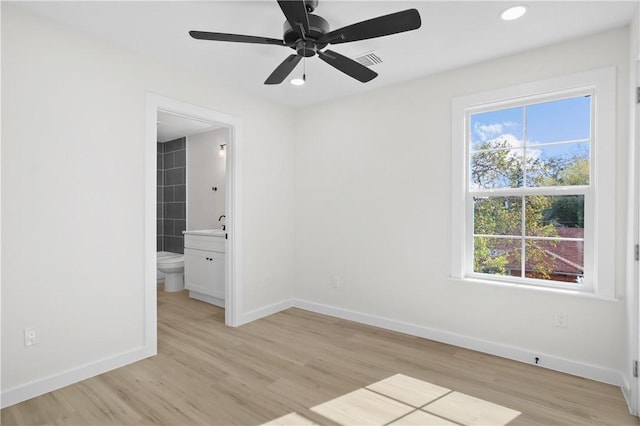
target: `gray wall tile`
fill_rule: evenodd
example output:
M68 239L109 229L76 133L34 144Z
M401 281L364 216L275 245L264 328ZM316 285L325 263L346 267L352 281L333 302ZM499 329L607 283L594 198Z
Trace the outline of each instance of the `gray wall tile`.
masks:
M176 185L185 184L185 168L175 168L173 169L169 169L165 171L165 180L164 185Z
M164 219L163 224L162 233L164 237L174 235L174 221L170 219Z
M174 159L175 155L174 151L169 153L165 153L164 156L163 168L165 171L169 169L173 169L175 167L175 163Z
M166 153L185 149L185 144L186 138L180 138L175 140L167 142L166 142L164 147L165 151L164 152Z
M158 143L158 172L157 176L158 182L157 197L158 209L157 240L158 250L164 250L183 254L183 232L186 228L186 137L164 143Z
M176 253L184 254L184 245L183 238L169 236L164 238L165 250Z
M186 185L177 185L173 187L174 191L173 195L174 197L173 201L179 201L186 202Z
M185 208L185 202L173 202L171 203L164 203L164 210L165 216L164 214L165 219L186 219Z
M177 151L173 153L173 167L186 167L186 150L182 149L184 150Z
M186 229L186 220L174 220L174 235L178 236L183 237L183 233Z
M174 186L164 186L163 189L163 202L168 203L166 202L183 201L185 200L176 200L174 194Z

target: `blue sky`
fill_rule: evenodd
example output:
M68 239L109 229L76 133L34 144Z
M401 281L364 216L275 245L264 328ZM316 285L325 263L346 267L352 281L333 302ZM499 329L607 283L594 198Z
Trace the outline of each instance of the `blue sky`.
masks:
M478 146L482 142L505 135L512 135L519 141L523 141L524 119L526 112L526 137L528 143L545 143L584 139L590 138L590 118L591 96L582 96L573 98L506 109L475 114L471 116L471 144L472 149Z
M529 158L537 158L543 161L554 158L570 159L576 157L589 157L590 149L590 141L559 144L552 143L589 139L591 127L591 96L580 96L571 98L487 112L472 114L470 120L471 150L478 149L483 143L498 139L507 141L509 146L513 148L511 155L522 155L523 140L527 140L527 148L524 153ZM506 183L500 181L500 177L492 177L482 186L491 187L503 187Z

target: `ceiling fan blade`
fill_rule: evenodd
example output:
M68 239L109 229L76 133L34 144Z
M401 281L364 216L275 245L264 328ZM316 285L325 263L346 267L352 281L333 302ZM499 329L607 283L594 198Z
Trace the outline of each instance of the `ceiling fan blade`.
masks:
M272 73L265 81L264 84L271 85L280 84L293 70L303 57L296 54L292 54L285 59Z
M334 44L350 42L385 36L417 29L421 26L421 19L419 13L416 9L410 9L386 15L364 21L354 24L329 32L319 39L319 43L329 43Z
M190 31L189 33L191 37L201 40L207 40L231 42L263 44L287 46L283 40L275 39L271 38L254 36L220 33L197 31Z
M318 52L320 59L337 69L363 83L372 80L379 75L365 66L349 58L330 50L326 50Z
M278 0L278 3L287 20L293 29L299 31L301 30L300 26L302 26L302 34L303 40L309 33L309 23L307 11L304 0Z

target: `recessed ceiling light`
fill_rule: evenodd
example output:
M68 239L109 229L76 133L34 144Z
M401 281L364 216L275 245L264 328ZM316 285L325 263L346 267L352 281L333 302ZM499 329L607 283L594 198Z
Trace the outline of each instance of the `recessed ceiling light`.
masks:
M302 78L295 78L290 81L291 84L296 86L300 86L305 84L305 80Z
M505 21L510 21L515 20L523 16L527 12L527 7L523 5L511 7L505 10L500 14L500 18Z

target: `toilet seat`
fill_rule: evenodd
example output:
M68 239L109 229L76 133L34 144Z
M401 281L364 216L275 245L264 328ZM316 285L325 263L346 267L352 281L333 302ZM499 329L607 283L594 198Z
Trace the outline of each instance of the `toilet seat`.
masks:
M182 265L184 264L184 256L182 255L178 255L176 256L168 256L161 258L160 257L157 261L158 266L170 267Z

